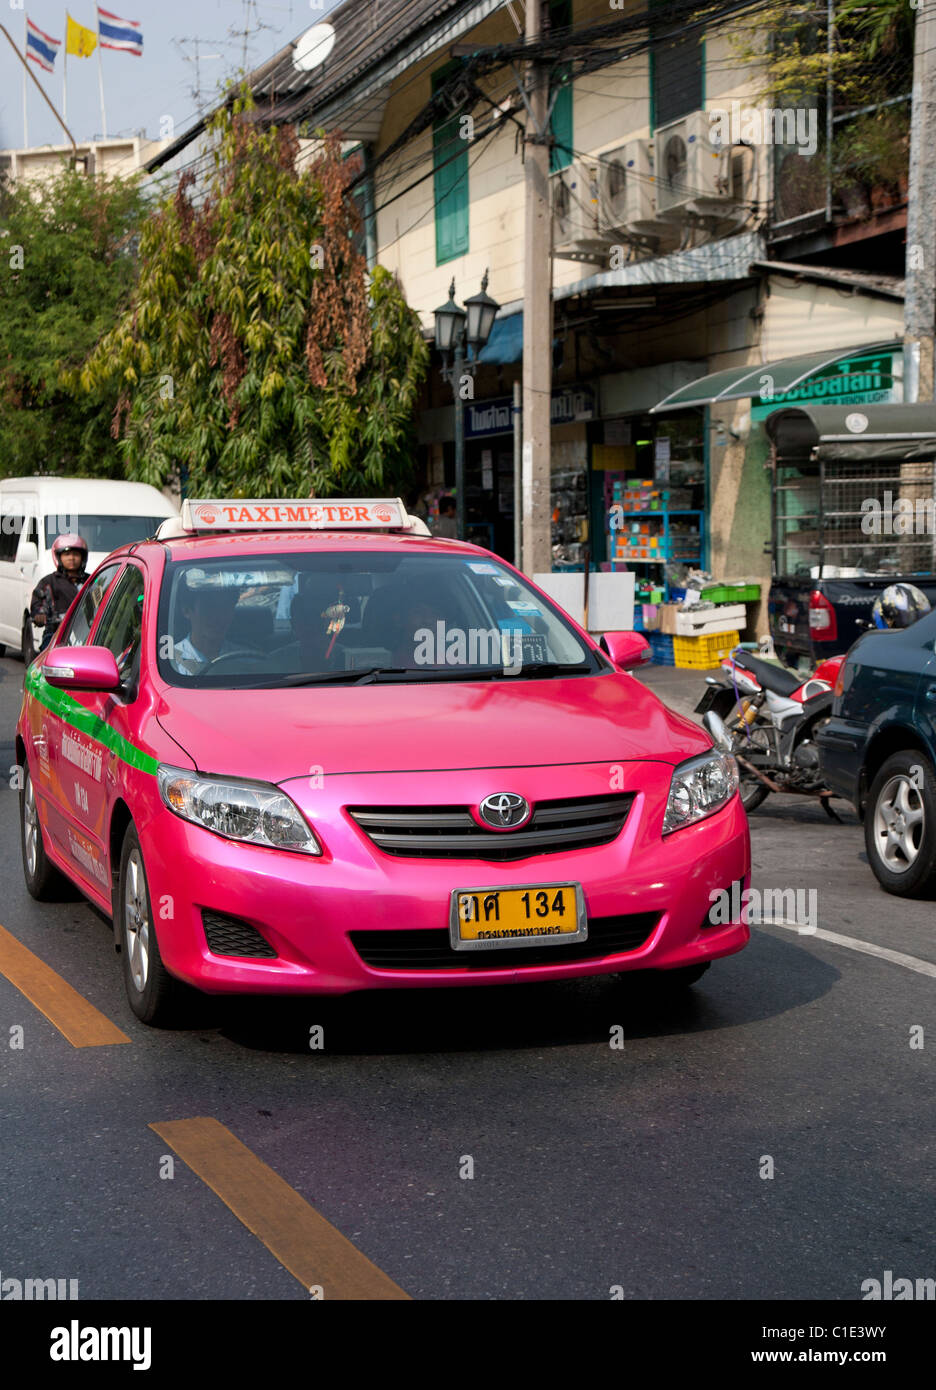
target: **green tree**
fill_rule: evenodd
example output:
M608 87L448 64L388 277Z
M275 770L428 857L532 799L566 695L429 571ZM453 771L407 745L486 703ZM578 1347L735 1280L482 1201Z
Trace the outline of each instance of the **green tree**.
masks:
M292 127L264 128L254 121L249 98L244 95L210 122L213 148L209 173L200 187L189 172L143 227L140 242L140 276L131 305L84 365L80 381L91 392L116 386L120 395L113 426L125 459L127 476L161 486L181 475L189 495L317 495L397 492L413 468L413 410L429 357L416 314L408 308L396 280L383 268L368 277L364 258L356 247L357 211L348 189L350 170L335 140L323 140L318 158L297 168L298 145Z
M116 395L100 390L89 394L67 381L69 370L79 367L126 302L136 274L133 240L144 213L144 200L137 186L130 181L93 179L64 166L61 173L43 185L23 182L0 184L0 471L5 476L47 472L121 476L122 462L109 428Z

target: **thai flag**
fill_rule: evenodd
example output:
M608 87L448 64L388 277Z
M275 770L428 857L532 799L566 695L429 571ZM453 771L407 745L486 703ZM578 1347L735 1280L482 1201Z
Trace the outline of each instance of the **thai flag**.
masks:
M100 47L134 54L142 57L143 39L140 22L123 19L97 6L98 30Z
M27 20L26 57L37 63L45 71L51 73L54 69L54 61L62 40L53 39L42 31L31 21Z

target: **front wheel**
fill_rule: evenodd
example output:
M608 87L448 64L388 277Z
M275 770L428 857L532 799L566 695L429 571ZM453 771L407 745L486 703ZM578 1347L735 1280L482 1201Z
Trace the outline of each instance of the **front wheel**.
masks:
M865 842L870 865L881 886L888 892L898 896L925 896L936 884L936 772L931 762L924 754L912 749L894 754L885 761L872 782L868 798L864 824Z
M60 899L66 886L66 880L49 860L45 850L32 781L28 767L24 765L22 786L20 790L20 820L22 861L27 891L35 900L45 902Z
M134 826L130 824L125 835L121 856L117 908L125 988L131 1008L140 1021L156 1027L169 1027L175 1023L189 990L166 971L158 946L141 846Z
M671 970L659 970L654 973L654 984L662 991L669 994L678 994L694 985L710 969L711 961L698 965L682 967Z

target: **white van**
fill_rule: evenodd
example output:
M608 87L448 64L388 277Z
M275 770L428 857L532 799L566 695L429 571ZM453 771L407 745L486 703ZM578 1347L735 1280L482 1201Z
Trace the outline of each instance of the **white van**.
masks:
M73 531L81 535L89 547L87 567L90 573L115 547L152 536L162 520L178 513L172 503L154 487L134 482L46 476L0 479L0 656L4 649L31 659L41 640L41 629L34 629L28 618L32 593L38 581L55 569L50 549L57 535Z

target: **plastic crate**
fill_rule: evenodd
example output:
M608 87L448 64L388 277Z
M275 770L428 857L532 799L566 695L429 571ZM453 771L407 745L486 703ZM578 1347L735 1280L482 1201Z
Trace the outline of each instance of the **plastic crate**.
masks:
M712 669L739 644L740 636L739 631L695 637L674 637L669 639L673 644L674 665L681 668L702 669Z
M759 600L760 595L760 584L748 584L746 585L718 585L707 588L702 591L702 597L706 602L721 603L744 602Z
M668 665L675 665L674 650L674 639L670 636L655 632L645 634L650 644L654 664Z

